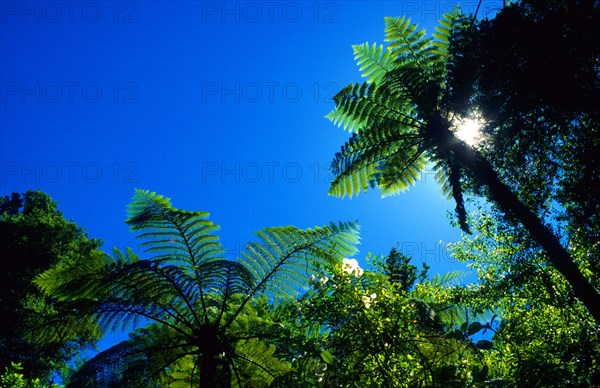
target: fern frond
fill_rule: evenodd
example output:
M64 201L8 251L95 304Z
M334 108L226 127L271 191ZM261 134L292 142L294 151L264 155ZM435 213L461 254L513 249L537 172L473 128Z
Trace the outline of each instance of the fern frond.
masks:
M422 124L416 117L411 104L402 102L405 100L402 94L394 94L387 90L370 83L356 84L352 83L340 91L334 98L337 107L325 117L329 119L337 126L341 126L346 130L356 132L360 132L361 129L367 127L374 121L388 120L389 121L395 121L400 125L415 128L419 128Z
M390 42L389 47L394 57L394 66L396 71L404 72L403 68L409 68L418 69L420 77L424 80L430 80L436 82L443 81L442 75L437 70L440 64L445 66L445 62L437 57L433 39L425 37L425 30L421 30L417 31L417 26L410 23L410 19L406 18L388 17L386 20L386 41Z
M464 272L456 270L458 271L451 271L447 272L442 275L438 274L433 277L427 282L431 285L436 287L440 287L452 285L455 285L458 280L464 276Z
M462 12L458 4L451 12L443 15L435 28L436 32L433 33L434 39L432 43L434 50L431 60L432 68L436 76L436 78L440 80L442 86L446 87L446 80L448 73L449 47L451 38L454 33L464 26L467 21L466 17Z
M437 103L442 91L441 86L441 80L433 76L432 70L412 64L408 64L404 66L399 66L385 75L382 81L382 88L389 90L395 95L403 95L409 103L413 106L419 117L425 118L428 117L437 110Z
M369 187L374 188L377 184L378 162L372 162L374 163L363 165L356 165L349 169L342 172L331 182L328 194L338 197L343 197L347 196L351 198L361 192L366 192Z
M435 171L434 178L436 183L441 187L441 191L443 196L448 200L452 200L452 189L448 180L447 171L443 163L437 162L434 167Z
M435 27L435 32L432 34L435 39L433 44L436 49L436 55L442 60L447 60L448 56L448 49L451 36L463 21L465 17L460 8L461 7L457 5L451 12L444 14Z
M438 289L442 288L456 285L459 279L465 275L462 271L450 271L443 274L437 274L428 280L417 285L411 292L411 296L415 298L424 300L428 302L433 302L432 293L429 291L432 289Z
M143 241L141 245L145 247L147 252L152 253L152 260L167 260L175 262L183 261L192 266L197 266L200 262L222 259L223 255L223 249L215 233L220 228L207 219L209 214L205 212L181 210L172 207L170 199L149 191L136 189L134 196L128 207L128 217L126 221L132 231L140 232L137 237Z
M362 72L362 76L367 78L367 83L378 83L386 72L391 70L393 67L393 59L391 50L380 45L373 43L370 47L368 42L361 44L352 46L357 64Z
M379 186L384 196L399 192L407 188L416 182L421 171L426 166L426 160L418 131L410 127L404 127L393 121L380 121L364 129L357 134L353 134L336 155L330 168L336 177L330 187L330 194L340 196L352 196L370 187Z
M23 302L23 308L27 310L27 314L23 322L22 333L23 338L33 344L38 344L45 346L52 344L60 345L68 341L77 341L82 344L87 344L91 345L101 338L102 333L96 321L89 313L93 312L85 303L69 303L61 302L49 304L47 297L39 295L29 295Z
M187 355L176 362L169 367L170 370L169 388L187 388L199 385L199 381L198 372L195 366L195 357L191 355Z
M284 296L295 296L300 289L307 289L309 276L316 272L316 266L340 261L356 252L355 245L358 241L358 226L354 223L347 222L303 230L291 226L270 228L266 228L256 233L260 241L248 243L244 248L240 260L253 275L256 280L256 285L249 295L254 295L260 292L273 295Z
M54 267L40 274L34 279L34 283L45 293L61 301L74 301L99 298L98 294L107 295L107 289L103 283L105 275L111 265L118 266L122 266L132 263L138 262L139 258L130 250L125 255L121 253L114 258L100 251L95 252L79 261L70 263L66 265Z
M354 46L355 58L368 80L362 84L351 84L342 89L334 98L336 108L326 116L335 124L355 133L336 155L331 167L335 177L328 193L338 196L352 196L371 187L379 186L383 196L395 194L404 190L414 183L429 160L448 161L448 156L436 153L435 141L430 136L427 127L434 119L441 117L448 109L448 48L456 31L465 27L466 18L457 6L452 12L443 16L433 38L429 38L405 17L385 17L385 40L388 44L387 48L368 43ZM443 178L438 174L437 179L443 183L443 193L452 195L456 203L456 212L462 228L467 232L466 215L461 186L462 172L458 167L437 168L449 175Z
M421 62L424 58L423 51L427 49L430 39L425 37L426 32L422 29L417 31L417 26L411 23L409 18L403 17L385 17L385 41L389 43L389 47L396 62L412 61Z
M243 378L242 381L236 381L239 387L250 385L253 386L269 386L275 378L283 375L291 370L291 364L276 357L275 352L276 349L274 345L268 345L255 338L243 341L240 341L236 346L235 352L232 358L232 362L237 370L238 376Z
M194 328L219 314L210 315L206 307L205 294L209 293L217 300L216 305L223 305L223 300L236 293L246 293L255 284L252 276L245 267L238 263L224 260L201 263L193 272L184 267L148 260L124 260L122 254L117 254L122 259L114 261L108 259L91 270L83 263L64 268L50 270L40 275L38 282L45 292L66 301L86 301L94 305L100 325L106 330L123 329L134 326L143 319L150 319L157 322L174 324L184 331L191 332Z
M415 146L412 151L413 157L408 159L402 157L400 152L387 159L383 167L379 186L382 192L382 196L394 195L404 191L415 184L421 177L421 174L425 169L428 163L428 160L422 148Z
M358 132L368 120L371 115L375 105L368 102L371 96L376 95L374 92L377 86L365 82L361 84L352 83L342 89L334 98L336 105L333 111L329 113L326 117L332 121L335 125L351 132Z
M417 27L411 24L408 18L386 18L386 40L391 42L389 47L394 57L394 69L386 73L386 77L398 86L402 86L412 98L415 104L419 107L421 112L431 112L440 101L446 83L448 59L448 47L451 34L460 26L464 18L458 6L452 12L444 15L433 35L435 39L426 38L424 30L417 31Z
M110 386L147 387L150 381L166 383L166 367L178 367L177 360L184 359L186 355L194 353L194 347L187 344L168 328L157 325L152 325L143 329L137 330L130 334L130 338L98 354L83 365L71 378L69 386L85 387Z
M141 260L130 250L125 253L118 251L111 257L101 252L47 271L35 280L44 292L62 302L85 306L84 315L97 319L100 327L108 331L133 327L151 322L149 327L135 331L134 337L102 353L86 364L76 381L93 381L94 385L128 385L148 381L145 376L164 377L166 368L194 357L196 366L200 357L213 357L215 341L226 350L218 356L223 367L234 367L231 350L239 343L251 343L250 338L268 338L274 327L263 310L259 315L251 309L259 294L266 299L296 296L299 291L308 288L308 277L327 263L340 262L343 257L354 255L358 239L357 224L343 223L305 230L292 227L266 228L257 233L258 241L247 244L240 258L234 261L222 259L222 250L214 232L218 228L207 219L208 213L185 211L173 208L169 199L147 191L137 190L129 209L128 222L153 256L147 260ZM252 346L263 354L243 353L244 360L266 371L270 366L261 363L271 362L272 347ZM102 374L105 370L116 371L117 377L106 379Z

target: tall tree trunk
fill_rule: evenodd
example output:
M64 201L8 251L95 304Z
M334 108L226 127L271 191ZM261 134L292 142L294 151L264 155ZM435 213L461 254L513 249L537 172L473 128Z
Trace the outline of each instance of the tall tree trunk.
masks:
M488 161L478 152L457 138L451 130L447 121L439 116L432 121L428 134L442 153L450 153L463 166L471 172L479 184L488 187L491 200L495 202L503 212L514 217L525 227L536 242L544 249L552 264L565 278L571 286L575 295L587 308L597 323L600 323L600 295L581 272L571 256L562 245L557 237L538 217L533 211L523 204L512 190L499 180L498 176Z

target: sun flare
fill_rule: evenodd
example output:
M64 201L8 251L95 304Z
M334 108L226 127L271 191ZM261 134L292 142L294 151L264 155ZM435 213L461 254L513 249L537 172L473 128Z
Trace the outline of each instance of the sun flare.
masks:
M462 140L466 143L471 146L475 146L480 142L482 138L482 134L481 129L485 123L483 119L477 117L475 118L455 119L454 126L455 132L457 137Z

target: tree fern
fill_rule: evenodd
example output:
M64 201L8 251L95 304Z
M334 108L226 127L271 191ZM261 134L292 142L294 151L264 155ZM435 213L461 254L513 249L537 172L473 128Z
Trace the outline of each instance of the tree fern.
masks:
M89 379L100 384L131 384L141 386L163 379L171 368L181 374L181 365L192 356L197 375L189 380L211 386L218 383L217 373L232 377L250 365L268 373L270 379L285 366L272 357L273 347L260 341L273 337L273 323L258 316L253 304L261 297L272 302L283 296L294 296L308 288L308 277L317 266L337 262L354 253L358 239L356 223L342 223L302 230L291 226L267 228L257 232L258 241L248 243L237 260L227 260L215 233L219 228L209 220L207 212L189 211L174 208L169 199L148 191L136 190L128 211L127 223L142 242L149 259L141 259L130 250L124 253L117 251L111 256L105 254L92 256L84 261L49 270L38 277L35 282L49 295L67 303L74 302L86 307L80 314L96 317L103 330L122 330L152 322L150 326L134 331L131 338L100 354L83 366L74 384ZM108 369L118 371L117 375L109 381L103 372Z
M462 228L468 232L462 194L463 171L454 160L454 156L443 149L436 134L439 124L446 128L452 126L446 118L451 114L446 104L449 46L452 34L464 25L466 18L457 6L453 12L443 16L432 38L426 37L425 30L420 30L405 17L385 17L385 39L387 46L366 43L353 46L357 62L367 81L361 84L353 83L342 89L334 99L336 106L327 117L335 124L354 133L335 156L331 168L335 176L330 188L330 194L338 196L352 196L371 187L380 187L383 196L402 192L415 183L423 170L433 161L438 172L437 176L446 194L451 193L456 202L456 211Z

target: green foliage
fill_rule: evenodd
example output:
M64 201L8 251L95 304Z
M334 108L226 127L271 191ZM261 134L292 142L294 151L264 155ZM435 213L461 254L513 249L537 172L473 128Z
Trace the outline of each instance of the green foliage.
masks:
M0 387L5 388L25 388L27 383L24 378L24 376L21 372L23 368L20 364L18 364L11 362L11 366L7 367L5 372L0 378Z
M468 328L468 332L483 328L492 330L495 335L489 340L481 340L475 345L482 349L488 349L489 375L497 379L501 379L509 386L597 386L600 380L600 331L582 304L574 296L567 283L553 267L548 265L545 255L537 248L533 248L512 233L511 229L485 212L474 214L470 222L477 234L451 245L453 256L469 264L477 273L478 283L457 291L457 298L474 311L493 310L499 314L499 320L480 326L473 323Z
M81 349L89 346L99 339L100 333L96 323L92 319L80 318L70 307L42 295L32 282L38 274L53 267L59 267L99 253L100 241L88 238L84 231L73 222L66 220L54 201L46 194L38 191L29 191L24 194L13 193L10 197L0 197L0 259L4 265L0 278L0 315L2 319L0 323L0 366L2 370L11 366L11 360L23 366L23 374L26 379L38 379L42 382L48 382L52 373L64 367L67 361Z
M392 53L390 49L384 49L382 45L378 45L374 43L371 46L367 43L357 45L353 45L353 49L357 63L360 67L363 77L367 78L367 83L376 83L382 79L386 72L392 69L393 61Z
M41 383L39 378L29 380L24 376L23 371L23 366L19 363L11 362L9 366L7 366L4 374L0 376L0 388L61 388L62 386L55 384L45 385Z
M314 276L322 281L313 282L313 290L296 301L289 301L276 307L276 315L284 326L292 328L289 336L281 339L285 349L282 354L292 361L293 371L275 381L275 386L289 387L318 386L388 386L392 387L481 385L487 375L476 376L485 366L483 350L478 350L470 338L477 333L473 331L454 337L447 335L460 327L463 317L454 318L448 311L462 309L453 305L453 286L449 286L458 274L437 275L434 280L417 284L414 291L405 291L401 283L389 281L384 264L376 264L376 271L355 271L344 265L324 268ZM444 281L448 287L441 286Z
M151 324L133 332L129 339L101 353L85 364L72 378L71 385L89 384L147 386L160 385L171 380L213 386L244 385L263 386L289 369L289 364L274 357L276 346L271 341L282 330L269 316L269 305L282 297L294 296L308 286L308 273L318 266L332 264L355 251L354 245L357 241L357 226L352 223L343 223L303 230L292 227L267 228L257 232L258 241L247 243L238 259L232 261L224 258L223 250L215 233L218 227L208 220L208 213L173 208L168 198L144 190L137 190L128 209L127 222L141 240L148 259L140 259L130 251L124 254L117 251L114 256L92 256L84 262L51 269L37 277L36 282L46 293L62 301L84 303L89 307L84 313L96 317L105 330L135 326L143 321Z

